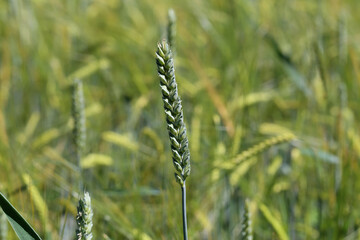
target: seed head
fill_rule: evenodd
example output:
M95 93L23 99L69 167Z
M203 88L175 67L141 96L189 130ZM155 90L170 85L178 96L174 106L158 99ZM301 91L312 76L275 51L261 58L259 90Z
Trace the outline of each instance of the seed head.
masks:
M249 201L247 198L245 201L244 208L244 212L242 221L241 238L243 240L253 240L252 229L251 217L249 207Z
M85 115L85 106L82 81L78 79L75 79L74 82L73 86L72 107L72 113L74 121L74 127L73 132L75 147L76 147L77 157L78 164L80 164L81 157L84 151L85 147L86 136Z
M158 44L158 48L156 54L156 61L157 65L161 91L164 104L165 115L166 119L172 153L173 157L172 157L175 170L175 178L178 183L183 186L187 177L190 173L190 156L185 124L183 120L183 113L181 100L178 94L177 84L175 78L175 72L172 53L168 44L164 41Z
M78 227L76 231L77 240L91 240L93 236L91 231L93 225L92 221L93 213L91 206L91 200L90 196L88 192L84 192L84 198L83 198L79 200L79 204L77 208L77 212L78 212L76 219Z

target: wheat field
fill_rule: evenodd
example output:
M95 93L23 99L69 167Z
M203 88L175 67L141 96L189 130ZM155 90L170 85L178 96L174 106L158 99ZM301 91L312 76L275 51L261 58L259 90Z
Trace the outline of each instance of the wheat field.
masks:
M186 179L188 239L242 239L243 224L250 220L253 239L337 239L351 240L360 239L360 83L360 1L354 0L208 0L159 1L141 0L5 0L0 2L0 190L36 230L43 239L74 239L78 201L84 188L90 193L93 214L92 239L134 240L183 239L180 186L174 179L173 151L170 145L156 62L157 44L167 37L169 8L176 16L173 34L176 76L191 157L191 175ZM80 122L73 118L76 101L73 82L81 81L84 108L79 110ZM0 239L17 239L10 226L0 215ZM74 134L80 135L81 142L74 142Z

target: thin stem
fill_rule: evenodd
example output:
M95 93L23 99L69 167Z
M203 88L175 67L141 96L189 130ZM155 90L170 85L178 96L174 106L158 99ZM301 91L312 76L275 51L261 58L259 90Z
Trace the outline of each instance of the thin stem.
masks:
M84 179L83 173L83 169L82 169L80 164L81 162L82 155L80 151L78 150L77 149L76 155L76 159L79 169L78 183L78 192L79 194L84 191L83 179Z
M184 183L181 187L182 191L182 207L183 223L183 232L184 240L188 240L187 228L187 224L186 207L186 188L185 181Z

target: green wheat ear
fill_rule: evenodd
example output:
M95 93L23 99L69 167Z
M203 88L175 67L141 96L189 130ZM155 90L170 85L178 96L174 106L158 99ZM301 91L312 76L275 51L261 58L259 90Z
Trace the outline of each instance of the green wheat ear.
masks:
M76 163L79 168L80 172L80 177L78 180L79 192L83 190L83 185L81 163L81 159L82 159L86 144L86 126L85 107L85 103L83 91L83 85L81 80L75 79L73 83L72 104L72 115L74 120L73 137L74 142L75 146L76 156Z
M74 127L73 131L74 141L76 149L77 161L79 167L82 155L85 149L86 134L85 117L85 103L83 91L83 85L81 80L77 79L75 79L73 84L72 105L72 113L74 121Z
M167 125L172 153L172 158L175 169L175 175L176 181L180 184L182 192L182 205L183 227L183 232L184 240L188 240L187 228L186 205L186 186L185 182L190 173L190 154L189 150L185 124L183 120L183 112L180 98L178 94L177 85L175 78L175 73L173 57L169 45L164 41L158 44L158 48L156 54L156 60L160 82L160 84L164 106Z
M181 186L185 186L185 181L190 173L190 156L185 124L183 120L183 113L181 101L178 92L173 61L172 53L167 43L164 41L158 44L158 48L156 54L156 61L158 69L158 73L160 80L160 84L165 111L167 125L171 146L173 163L175 168L175 176L176 180Z
M77 212L78 212L76 219L78 227L76 231L76 239L79 240L91 240L93 236L91 231L93 225L92 221L93 213L91 206L91 200L90 196L88 192L84 192L84 197L79 200L79 204L77 208Z
M176 17L175 12L173 9L169 9L168 12L168 17L167 34L167 40L172 51L175 56L175 47L176 29Z
M251 221L251 217L249 207L249 201L247 198L245 201L244 208L244 212L242 221L241 232L241 239L244 240L251 240L253 239Z

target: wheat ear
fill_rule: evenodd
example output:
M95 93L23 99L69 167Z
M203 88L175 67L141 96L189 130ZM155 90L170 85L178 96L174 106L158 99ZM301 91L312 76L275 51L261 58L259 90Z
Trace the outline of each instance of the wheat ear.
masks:
M172 53L168 44L164 41L158 44L158 48L156 54L156 60L160 82L160 84L164 106L167 125L169 135L172 154L172 158L175 169L175 175L176 181L180 184L182 191L183 222L183 229L184 239L187 240L186 203L186 187L185 182L190 173L190 154L189 150L185 124L183 120L183 112L180 98L178 94L177 85L175 78L175 72Z
M249 207L249 201L250 200L246 199L244 205L244 212L242 221L241 232L241 240L251 240L253 239L251 221L251 217Z
M256 155L261 152L270 147L284 142L290 141L295 139L296 137L294 134L290 133L286 133L281 135L273 137L253 146L250 148L237 155L233 161L234 164L237 164L242 161Z
M75 79L73 84L72 105L72 114L74 121L73 137L75 146L76 156L77 165L81 171L81 159L84 152L85 151L86 133L85 103L83 91L83 85L81 80ZM79 190L82 191L82 180L79 180Z
M258 154L264 151L272 146L286 142L293 141L291 140L297 139L295 135L291 133L284 133L284 134L270 138L243 151L239 154L229 161L224 163L225 162L215 161L214 165L220 168L229 170L233 170L236 165L245 160L257 155Z
M88 192L84 192L84 197L79 200L79 204L77 208L77 215L76 219L78 227L77 226L76 235L76 239L79 240L91 240L93 236L91 231L93 225L92 221L93 213L91 206L91 200L90 196Z

